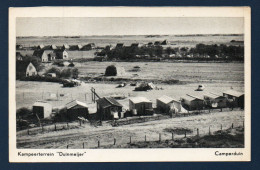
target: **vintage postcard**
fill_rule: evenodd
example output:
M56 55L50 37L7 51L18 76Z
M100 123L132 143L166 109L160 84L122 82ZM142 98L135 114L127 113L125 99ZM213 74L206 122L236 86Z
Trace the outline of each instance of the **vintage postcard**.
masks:
M9 8L9 162L106 162L191 161L251 161L251 14L250 7L119 7L33 7L31 8Z

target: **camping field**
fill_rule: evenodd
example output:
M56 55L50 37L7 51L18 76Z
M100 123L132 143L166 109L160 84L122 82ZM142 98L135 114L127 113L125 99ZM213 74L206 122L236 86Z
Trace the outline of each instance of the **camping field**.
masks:
M90 88L94 87L99 96L120 95L126 96L127 98L118 102L122 103L128 109L128 98L134 96L143 96L149 98L155 105L156 98L165 95L178 99L183 95L190 94L202 95L203 92L194 91L198 86L200 84L204 84L206 92L211 92L220 93L231 88L231 86L234 90L243 91L244 81L243 73L244 68L242 63L159 63L152 62L147 63L141 62L121 62L116 64L124 67L126 72L124 77L136 79L137 78L145 81L147 79L164 79L162 80L176 79L182 82L178 84L161 84L153 83L161 90L154 90L147 92L140 92L133 91L135 87L128 85L122 88L116 88L117 84L113 82L97 82L95 83L83 82L81 86L70 88L63 88L62 84L46 82L16 81L16 108L27 107L31 107L36 100L45 100L51 103L55 107L61 107L71 100L76 99L83 101L90 105L90 108L95 111L95 104L91 102L91 93ZM98 76L105 72L105 67L114 63L109 62L87 62L83 63L76 63L75 67L79 69L80 75L81 77L93 75ZM137 65L141 67L141 72L128 72L129 69ZM137 76L133 76L133 74L137 74Z

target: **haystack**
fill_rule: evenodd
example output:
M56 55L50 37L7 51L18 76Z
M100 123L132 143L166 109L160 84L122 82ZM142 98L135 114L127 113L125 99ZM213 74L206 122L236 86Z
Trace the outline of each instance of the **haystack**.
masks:
M111 65L107 67L105 73L106 76L121 76L125 75L125 69L123 67L112 65Z

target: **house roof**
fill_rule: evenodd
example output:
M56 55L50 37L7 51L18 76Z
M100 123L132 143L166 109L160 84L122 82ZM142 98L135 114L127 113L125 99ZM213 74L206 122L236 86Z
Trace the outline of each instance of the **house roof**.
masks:
M69 48L69 45L68 44L64 44L63 47L67 49Z
M104 97L99 99L98 98L97 102L101 107L105 108L111 106L115 106L124 107L114 99L111 97Z
M86 105L86 103L78 101L79 100L74 100L66 104L67 109L69 109L77 105L87 108L89 107Z
M57 47L54 43L53 45L51 45L52 50L53 49L57 49Z
M47 107L51 107L52 105L51 104L44 101L37 101L32 105L35 106Z
M139 103L146 102L151 103L151 101L144 97L136 97L128 99L134 103Z
M192 96L188 94L185 95L187 96L182 96L181 98L189 101L198 100L204 100L198 97Z
M37 46L39 47L37 48L43 49L45 46L43 44L41 44Z
M216 98L223 97L225 96L218 95L214 93L207 93L203 95L205 96L216 99Z
M36 50L33 52L33 56L39 57L43 57L42 56L45 51L43 50Z
M224 93L232 96L239 97L243 95L244 95L244 93L233 90L229 90L222 93Z

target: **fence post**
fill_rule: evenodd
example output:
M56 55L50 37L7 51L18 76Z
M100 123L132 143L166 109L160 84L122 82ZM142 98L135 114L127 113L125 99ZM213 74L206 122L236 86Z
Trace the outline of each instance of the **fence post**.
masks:
M69 148L69 144L67 144L67 150Z
M161 142L161 134L159 132L159 142Z
M67 121L67 128L69 128L69 125Z
M81 127L81 120L79 120L79 123Z
M209 135L211 135L210 129L210 125L209 128Z
M84 148L84 141L83 143L83 150Z
M197 136L199 136L199 129L197 127Z
M56 125L55 123L55 132L57 130Z
M145 136L145 143L146 141L146 134Z
M27 133L29 136L30 134L29 129L28 128Z
M233 129L233 122L231 128Z
M174 136L172 132L172 140L174 140Z
M100 141L98 141L98 149L100 146Z
M186 137L186 129L185 131L185 139Z
M116 145L116 139L114 137L114 145Z
M131 143L131 135L130 137L130 145Z

